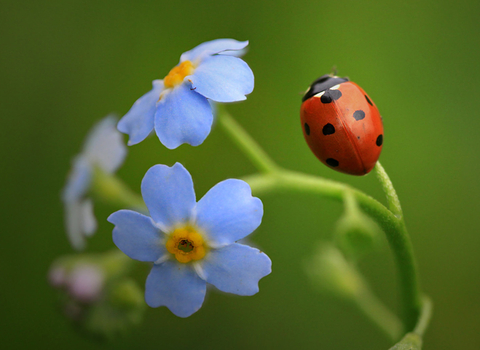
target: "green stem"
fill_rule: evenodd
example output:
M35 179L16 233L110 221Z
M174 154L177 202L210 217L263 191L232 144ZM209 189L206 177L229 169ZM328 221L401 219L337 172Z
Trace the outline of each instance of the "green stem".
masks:
M422 306L422 310L418 321L416 327L415 327L413 332L417 334L422 337L423 337L424 334L429 324L432 314L433 309L433 305L431 299L427 296L424 295L422 301L423 301Z
M319 289L319 291L342 298L346 301L348 301L367 317L376 326L393 341L398 341L403 334L403 325L396 315L391 312L374 294L362 275L353 264L346 259L344 255L334 244L328 243L324 243L318 246L317 252L307 261L306 268L306 272Z
M260 172L265 173L273 172L279 168L268 155L237 122L226 110L223 105L219 104L218 107L218 121L225 131L256 167Z
M345 211L347 215L351 215L353 216L358 215L358 207L353 194L350 190L346 190L345 192L344 190L344 201Z
M110 278L117 278L127 274L132 268L136 263L136 261L130 258L119 250L115 249L110 251L102 253L97 253L93 255L98 257L99 261L106 273Z
M404 330L403 325L396 315L391 312L371 291L369 288L363 288L355 300L355 304L360 311L368 318L394 342L398 341L403 335Z
M422 310L417 324L413 331L408 333L396 344L389 350L419 350L422 348L423 338L424 333L430 321L432 313L432 303L428 297L424 296L423 301Z
M224 109L219 112L220 124L263 174L249 176L245 179L250 185L254 194L259 195L274 191L279 191L310 194L315 194L341 201L343 200L345 191L351 191L361 208L379 223L386 235L394 256L399 274L401 298L402 302L403 320L407 331L413 330L420 314L421 305L420 290L417 278L417 271L411 242L404 223L396 214L401 213L396 209L395 213L389 210L378 201L362 192L345 184L319 177L282 169L275 164L261 148ZM399 205L398 198L390 192L392 202ZM382 184L387 184L389 180L384 171L385 175L381 177Z
M131 190L124 182L114 175L106 173L99 168L95 168L94 176L91 191L92 195L98 199L108 203L120 209L129 208L144 212L148 212L145 204L141 196Z
M389 204L389 208L399 219L403 220L403 214L399 199L394 188L392 183L389 177L384 169L380 163L381 162L377 162L375 168L378 180L381 184L386 195L388 204Z
M403 320L407 330L412 330L417 322L421 306L419 285L417 279L417 271L410 239L403 223L390 211L378 201L362 192L347 185L318 177L282 169L275 173L263 175L254 175L243 179L251 185L254 194L259 195L275 191L311 194L342 201L345 191L351 191L360 207L373 218L374 218L385 232L395 258L399 274L401 295L403 310Z

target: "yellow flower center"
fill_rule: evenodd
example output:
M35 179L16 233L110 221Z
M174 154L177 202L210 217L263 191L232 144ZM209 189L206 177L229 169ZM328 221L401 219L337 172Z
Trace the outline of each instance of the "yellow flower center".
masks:
M172 88L182 83L185 77L192 74L194 71L194 67L191 61L187 60L178 65L172 69L164 79L164 84L165 88Z
M169 252L175 255L176 260L182 263L187 263L193 260L200 260L206 255L206 248L202 236L194 229L190 227L181 227L183 228L176 229L170 236L166 243L166 247Z

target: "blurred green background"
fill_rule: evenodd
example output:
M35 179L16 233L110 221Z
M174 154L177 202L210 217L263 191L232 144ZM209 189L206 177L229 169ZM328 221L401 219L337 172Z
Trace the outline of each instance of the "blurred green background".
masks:
M3 349L291 349L386 349L392 344L352 307L318 293L304 274L304 261L314 252L317 240L330 239L333 227L342 210L340 203L314 197L269 195L262 198L265 209L264 221L252 239L273 260L273 273L260 282L260 293L252 297L236 297L211 291L202 309L188 319L177 318L164 308L148 310L144 324L124 338L106 344L80 335L56 308L55 296L45 279L50 263L60 255L72 252L64 233L62 206L59 199L72 156L79 152L85 135L96 120L113 111L123 116L137 98L150 89L152 79L163 78L178 61L180 55L203 41L225 37L251 41L246 58L256 77L255 90L244 103L232 105L229 110L277 162L285 167L349 183L385 202L375 176L353 177L333 172L316 160L303 139L298 114L302 92L317 77L329 72L333 66L364 88L375 101L384 118L385 142L381 159L400 196L418 260L422 286L435 302L434 316L425 340L425 349L480 349L479 234L480 119L478 105L480 97L480 4L477 0L439 1L254 1L135 1L119 0L23 1L3 0L0 4L1 119L0 142L2 196L1 275L1 343ZM136 191L146 170L154 164L182 162L193 174L198 198L221 179L249 175L256 170L217 127L202 146L195 148L186 145L169 152L154 136L131 148L119 175ZM396 272L386 243L381 250L367 257L360 266L382 299L397 311ZM111 247L111 225L104 220L113 208L97 204L96 211L101 228L89 242L89 251L102 251Z

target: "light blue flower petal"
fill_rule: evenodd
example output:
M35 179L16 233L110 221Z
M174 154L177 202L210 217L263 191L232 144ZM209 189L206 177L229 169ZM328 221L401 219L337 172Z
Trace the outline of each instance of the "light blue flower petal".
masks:
M236 57L223 55L218 55L207 58L197 67L192 75L185 77L192 83L192 87L198 93L208 98L218 102L231 102L245 100L245 96L253 91L254 85L254 76L249 66L242 60Z
M86 140L82 154L88 159L90 163L98 166L106 172L108 173L112 173L117 170L124 161L127 151L123 139L123 135L118 131L116 126L117 122L117 118L111 115L104 118L99 122L97 123L89 134Z
M150 168L145 175L142 181L141 188L142 195L148 209L152 218L155 223L161 225L164 232L169 228L189 220L196 201L192 178L188 171L179 162L171 167L164 165L156 165Z
M248 45L248 41L241 42L233 39L218 39L206 42L199 45L191 50L184 53L181 56L180 63L186 60L195 61L200 60L204 57L215 54L228 52L242 50Z
M110 215L107 220L115 225L113 232L113 240L116 246L128 256L133 259L141 261L147 261L154 262L164 255L166 251L163 239L164 235L154 224L151 218L130 210L120 210Z
M210 132L212 124L213 118L211 107L206 98L192 90L189 83L183 83L165 94L165 95L157 105L157 109L155 117L155 130L161 142L169 149L174 149L184 143L187 143L193 146L198 146L203 142Z
M97 225L95 217L93 213L93 204L91 200L85 198L90 188L92 176L92 168L90 163L83 154L74 159L72 169L68 177L67 183L62 193L62 199L64 203L65 227L67 235L71 244L74 249L81 250L85 248L85 236L93 234L97 230Z
M199 277L193 268L191 264L183 264L173 261L167 261L158 265L154 265L146 280L145 301L151 307L167 306L171 312L180 317L187 317L199 310L203 303L206 291L206 282Z
M76 157L73 161L72 168L68 176L67 181L62 193L62 200L65 202L70 202L79 200L86 195L89 190L91 184L92 176L92 168L90 162L83 156L81 155Z
M243 56L248 52L248 48L244 48L244 49L236 51L225 51L218 54L221 55L227 55L232 56L239 57L239 58Z
M128 145L134 145L144 140L154 128L154 120L156 108L156 104L164 87L162 79L153 81L153 86L152 90L141 97L137 100L129 111L118 123L118 130L129 135L130 139L129 140Z
M216 124L218 115L218 103L210 99L207 99L207 100L209 103L212 111L213 117L212 128L214 128Z
M201 198L196 207L196 223L209 240L209 244L217 247L230 244L245 237L252 232L260 225L263 214L263 205L260 199L252 197L249 185L245 181L234 179L229 179L219 183L207 192L203 198Z
M97 225L93 212L93 206L91 200L75 200L65 202L64 206L65 214L65 227L70 243L74 249L81 250L85 248L85 236L91 234L96 231Z
M83 229L85 236L91 236L96 232L97 228L97 222L94 214L93 205L93 201L89 198L88 198L83 201L82 206Z
M199 262L203 276L207 282L213 285L222 291L239 295L247 296L255 294L259 291L258 283L261 278L271 273L271 260L267 255L255 248L235 243L219 249L212 249L204 259Z

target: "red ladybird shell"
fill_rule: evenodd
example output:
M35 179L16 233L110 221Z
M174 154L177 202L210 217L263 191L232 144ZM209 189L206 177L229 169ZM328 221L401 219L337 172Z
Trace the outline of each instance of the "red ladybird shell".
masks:
M381 153L383 142L383 126L380 114L376 106L360 86L343 78L341 83L328 88L311 96L315 82L305 95L300 112L301 122L304 136L310 148L320 161L334 170L353 175L365 175L373 169Z

